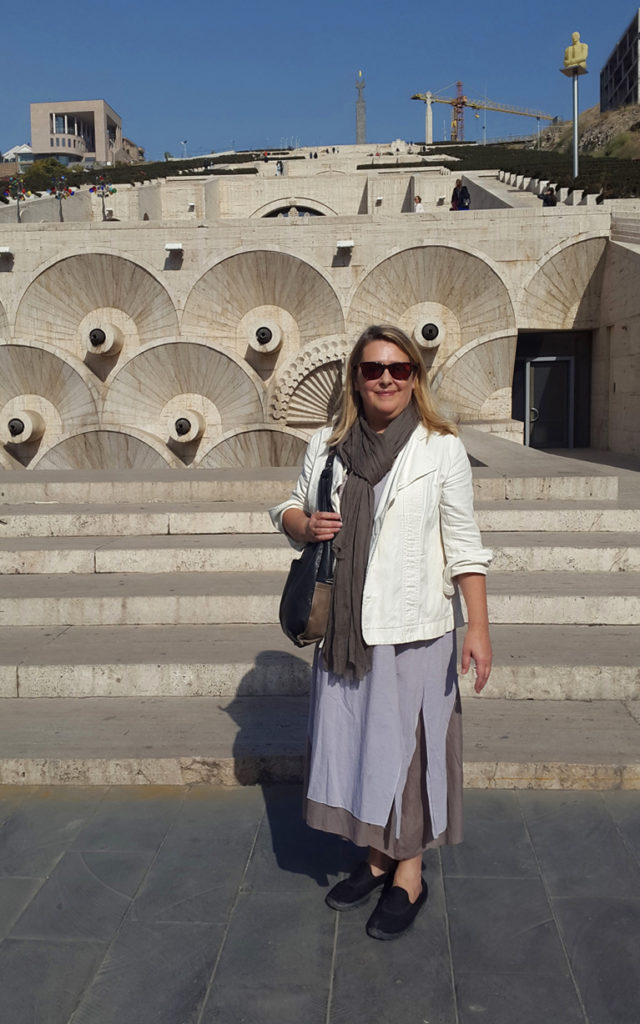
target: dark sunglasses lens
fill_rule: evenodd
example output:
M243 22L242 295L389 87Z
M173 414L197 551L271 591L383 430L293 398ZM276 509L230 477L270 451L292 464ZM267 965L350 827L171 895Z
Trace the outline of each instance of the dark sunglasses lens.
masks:
M361 362L360 367L361 373L363 378L368 381L375 380L381 377L384 371L384 367L381 363L373 362Z
M393 379L404 381L408 380L412 372L413 368L412 364L407 362L392 363L388 368Z
M385 364L377 362L361 362L360 367L361 373L363 378L368 381L376 380L381 378L386 368L393 379L405 381L408 380L413 370L413 364L406 362L401 362L389 364Z

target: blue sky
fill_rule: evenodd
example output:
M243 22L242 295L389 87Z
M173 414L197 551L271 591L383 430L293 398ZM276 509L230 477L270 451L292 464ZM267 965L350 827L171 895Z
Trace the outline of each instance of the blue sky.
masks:
M355 81L358 69L364 71L368 142L424 138L424 104L409 99L413 93L431 90L451 97L460 78L467 96L571 117L571 85L559 71L564 49L576 29L590 46L589 74L580 80L581 110L599 102L599 70L637 9L632 4L611 0L605 5L541 0L534 6L490 0L433 5L415 0L325 0L320 5L291 0L217 0L185 0L168 6L144 0L112 0L107 4L62 6L35 0L21 14L16 10L4 18L0 48L6 96L0 120L0 150L29 140L29 102L104 98L122 116L124 134L146 148L148 159L162 158L165 150L179 156L186 138L188 154L229 148L276 147L284 140L298 140L303 145L347 144L355 141ZM536 127L529 119L488 113L487 138L519 133ZM480 139L483 120L466 111L465 138ZM449 107L434 106L434 136L442 139Z

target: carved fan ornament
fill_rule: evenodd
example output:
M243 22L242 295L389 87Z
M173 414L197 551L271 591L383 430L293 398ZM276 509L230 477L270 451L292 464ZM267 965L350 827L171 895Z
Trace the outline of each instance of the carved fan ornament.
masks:
M345 342L334 340L319 342L298 353L283 369L268 402L268 416L274 420L284 420L289 425L311 426L325 423L333 413L342 386L342 368L350 347Z

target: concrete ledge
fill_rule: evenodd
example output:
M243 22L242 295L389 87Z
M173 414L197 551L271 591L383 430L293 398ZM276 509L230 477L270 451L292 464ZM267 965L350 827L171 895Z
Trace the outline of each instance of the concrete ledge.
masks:
M232 785L301 779L308 702L303 698L240 698L224 703L215 698L113 699L4 701L0 721L0 784L71 785L189 784ZM516 702L471 698L464 701L466 778L469 788L579 789L640 788L640 712L633 702Z
M224 627L210 624L203 626L29 627L0 629L0 696L8 698L177 697L292 696L308 693L313 648L297 649L284 637L278 626L237 625ZM493 625L494 667L485 698L562 700L640 699L640 668L635 652L636 626ZM462 677L461 688L464 695L472 695L471 679Z
M0 577L0 626L139 625L277 623L280 598L286 574L272 571L145 574L139 573L64 574ZM640 624L640 575L629 572L610 573L540 572L523 575L511 572L491 573L489 591L489 612L492 623L594 623L614 625Z

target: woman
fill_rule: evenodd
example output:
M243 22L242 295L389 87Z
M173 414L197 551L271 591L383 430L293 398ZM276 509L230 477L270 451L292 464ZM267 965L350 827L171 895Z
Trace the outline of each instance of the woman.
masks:
M460 706L456 676L455 626L460 624L458 586L465 599L469 622L462 653L462 673L475 661L477 693L485 686L492 665L484 578L492 554L483 548L473 516L471 469L455 427L436 411L418 346L397 327L371 326L360 336L348 360L342 406L334 427L321 430L310 440L301 475L290 499L271 511L273 521L296 546L332 538L336 559L332 604L326 636L314 659L310 719L306 820L311 827L339 834L370 850L366 861L325 896L329 906L341 912L363 904L377 888L383 891L366 927L370 937L394 939L409 927L428 896L422 873L422 852L427 848L461 841L462 763ZM330 449L335 449L331 512L316 511L317 483Z

